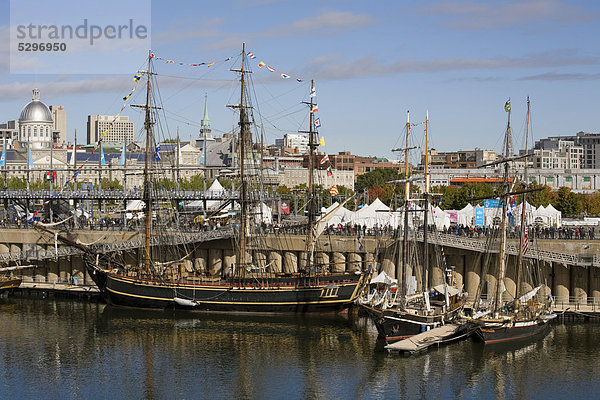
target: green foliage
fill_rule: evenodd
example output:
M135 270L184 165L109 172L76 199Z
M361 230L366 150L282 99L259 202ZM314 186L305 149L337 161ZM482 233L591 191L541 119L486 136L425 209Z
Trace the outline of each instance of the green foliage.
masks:
M527 194L527 201L533 206L538 207L542 205L545 207L552 203L556 207L557 196L557 192L552 191L550 187L545 185L541 185L534 182L529 185L528 189L540 189Z
M554 205L556 209L562 212L567 215L578 215L583 208L580 200L576 194L572 192L570 188L566 187L562 187L558 189L556 205Z
M115 190L121 190L123 189L123 185L121 184L119 180L115 179L111 180L107 178L102 178L101 182L101 186L103 190L108 190L106 189Z
M401 176L396 169L390 168L376 168L374 170L358 176L355 186L356 191L360 192L366 189L368 190L376 186L382 185L386 182L395 180L400 179Z

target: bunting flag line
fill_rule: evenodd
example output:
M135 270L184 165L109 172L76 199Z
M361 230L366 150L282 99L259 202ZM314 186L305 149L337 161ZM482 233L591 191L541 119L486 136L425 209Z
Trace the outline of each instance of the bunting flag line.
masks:
M159 143L156 147L154 155L154 158L157 162L161 160L159 153L160 151L160 145Z
M318 111L318 105L314 105L312 109L311 108L311 112L313 112L313 113Z
M329 167L331 166L327 167L326 172L328 177L333 175L331 167Z
M322 165L326 163L328 161L329 161L328 155L325 155L320 161L320 165Z
M313 84L310 91L310 96L311 98L316 96L316 91L314 85L315 84Z
M257 64L259 68L266 67L271 72L275 72L276 68L270 65L267 65L265 62L261 61ZM283 79L290 79L292 76L288 74L282 72L281 77ZM248 52L246 55L251 59L256 59L256 55L252 52ZM295 78L297 82L303 82L304 80L300 78ZM314 97L313 92L314 88L314 86L312 91L311 89L311 97Z
M334 196L338 194L338 190L336 185L334 185L330 190L330 194Z
M150 58L154 58L157 60L164 61L166 65L167 64L175 64L183 66L189 66L196 67L203 66L210 67L220 61L207 62L203 62L189 63L177 61L176 60L166 59L162 57L156 57L153 52ZM230 56L219 62L225 62L229 61L233 58Z
M138 74L134 75L133 79L135 82L139 82L139 81L141 78L141 74Z
M321 127L320 118L317 118L314 120L314 124L316 128L320 128Z
M325 146L325 143L323 135L322 137L320 137L319 141L319 145L321 146Z

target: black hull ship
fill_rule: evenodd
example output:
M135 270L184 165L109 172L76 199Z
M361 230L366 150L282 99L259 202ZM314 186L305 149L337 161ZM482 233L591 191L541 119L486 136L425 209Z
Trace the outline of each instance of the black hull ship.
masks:
M368 280L368 274L345 265L337 269L345 272L331 272L328 265L314 264L315 243L320 233L316 216L317 204L312 177L314 153L318 145L317 132L313 131L316 103L313 103L314 85L312 81L310 102L306 103L310 110L309 148L310 152L306 207L308 212L306 247L303 252L306 262L298 271L283 273L271 270L269 265L260 267L250 260L250 249L264 249L265 234L257 230L260 224L251 219L253 211L261 202L261 160L256 158L260 152L253 146L251 126L254 119L250 114L252 107L248 105L249 90L245 88L245 61L246 55L243 47L241 55L241 69L233 69L240 74L241 91L240 102L230 107L239 110L239 129L236 133L238 157L237 161L239 185L237 189L239 195L232 223L236 226L233 243L235 251L235 261L225 270L217 274L198 270L175 273L170 268L180 264L187 256L176 255L167 258L158 254L161 246L152 246L150 238L167 233L158 228L152 211L158 204L153 199L152 193L153 181L150 175L158 169L152 166L152 155L150 150L155 148L152 110L159 108L153 106L150 87L153 75L151 54L148 60L146 105L140 106L146 109L146 167L144 177L145 226L143 260L135 265L126 265L107 255L87 251L84 260L87 269L107 303L113 305L146 308L169 308L204 311L231 312L288 312L293 313L341 311L351 306Z
M542 286L541 284L523 295L522 283L525 267L525 256L529 248L529 240L526 227L526 194L531 191L526 189L516 192L510 192L509 163L515 160L511 150L511 139L510 116L511 108L509 99L505 105L505 110L508 114L508 119L505 137L506 150L503 159L490 165L504 164L503 184L500 193L499 203L500 223L500 245L496 268L493 274L496 278L494 296L491 303L476 312L476 316L468 322L475 330L476 338L487 344L516 341L534 337L545 333L550 323L557 315L552 312L550 299L535 299ZM507 212L509 196L521 195L520 237L516 267L515 293L511 294L514 300L504 301L504 292L508 292L504 283L508 264L507 249ZM473 305L481 304L480 299L484 282L481 281ZM487 274L493 263L487 261L481 275ZM529 97L527 103L527 139L529 135ZM527 161L523 172L523 181L527 184ZM531 270L537 269L536 265L531 265ZM540 273L531 274L532 279ZM529 143L526 139L526 150Z
M455 308L447 312L435 312L429 315L414 312L388 309L384 310L363 306L367 311L373 320L378 332L379 336L385 340L387 344L391 344L403 339L416 335L427 330L433 329L455 320L459 317L463 306L458 304Z
M544 334L549 326L549 322L557 316L554 314L540 316L540 317L534 320L515 321L509 320L497 320L489 319L481 324L476 324L475 338L480 341L486 344L491 344L525 339Z
M165 282L151 278L137 278L97 269L92 263L86 262L89 273L99 288L106 302L113 305L148 308L169 308L208 311L237 312L293 312L291 313L341 311L349 307L358 296L366 275L349 274L312 277L275 277L268 279L251 278L218 280L214 282L204 284L170 281Z
M408 262L409 233L409 210L415 211L415 204L409 205L410 182L415 179L409 178L408 161L406 161L404 175L406 179L396 181L395 183L405 183L404 193L405 197L403 212L404 220L402 232L403 238L398 237L395 243L403 251L397 256L398 262L396 273L397 278L402 277L402 285L398 288L398 279L392 279L383 272L371 281L371 286L375 286L372 292L365 295L359 300L359 304L369 314L377 328L380 338L384 339L388 345L407 338L452 322L459 318L466 299L461 290L449 284L448 280L444 277L444 283L430 288L429 275L428 233L431 228L429 214L430 205L429 198L429 170L425 169L423 220L423 241L421 271L421 291L417 293L407 294L407 279L406 274ZM429 165L427 148L428 140L428 114L425 123L425 141L426 145L424 165ZM406 132L406 149L405 160L408 160L410 123L407 117Z

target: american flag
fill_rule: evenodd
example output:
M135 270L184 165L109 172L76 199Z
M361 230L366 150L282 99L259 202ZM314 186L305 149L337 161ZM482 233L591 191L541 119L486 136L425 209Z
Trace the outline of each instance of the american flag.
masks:
M524 230L523 242L522 249L522 253L524 256L527 252L529 247L529 242L528 229L527 225L525 225Z

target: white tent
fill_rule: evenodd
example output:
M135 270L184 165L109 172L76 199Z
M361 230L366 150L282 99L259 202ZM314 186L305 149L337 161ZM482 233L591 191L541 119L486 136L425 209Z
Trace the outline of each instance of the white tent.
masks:
M390 286L397 286L398 282L398 280L390 277L384 270L380 274L375 277L371 279L370 284L382 284Z
M256 205L252 210L253 221L258 224L261 223L271 224L273 221L272 209L264 203L259 204L261 205Z
M436 206L432 208L433 223L435 223L437 229L440 230L445 228L447 229L450 225L450 215L443 210L437 206Z
M469 225L469 226L473 223L474 219L474 208L469 202L463 209L459 210L457 210L457 222L456 220L457 225Z
M562 224L562 213L554 208L550 203L546 208L542 204L538 209L533 212L534 223L546 226L553 226L560 227Z

